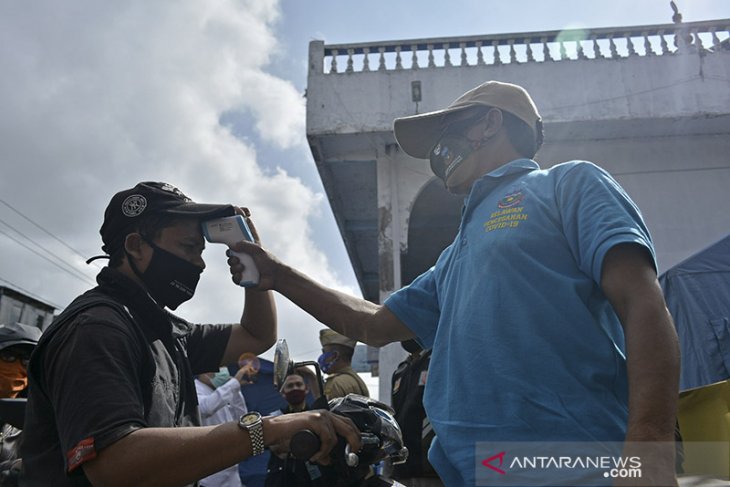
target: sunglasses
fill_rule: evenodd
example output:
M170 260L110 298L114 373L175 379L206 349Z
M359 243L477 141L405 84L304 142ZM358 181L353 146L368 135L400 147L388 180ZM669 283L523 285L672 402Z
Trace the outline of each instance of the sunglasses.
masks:
M12 363L18 360L20 361L22 365L27 367L30 359L30 355L28 354L10 350L0 350L0 360L8 363Z
M464 119L449 123L447 123L442 132L441 136L450 135L464 135L465 133L479 122L485 118L486 113L478 113L473 116Z

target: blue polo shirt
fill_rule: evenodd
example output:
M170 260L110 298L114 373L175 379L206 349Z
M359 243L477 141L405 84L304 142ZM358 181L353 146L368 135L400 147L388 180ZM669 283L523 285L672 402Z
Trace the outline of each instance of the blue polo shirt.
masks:
M437 436L428 456L447 486L475 485L475 443L493 441L623 441L626 429L628 389L622 325L599 286L604 255L617 243L634 243L644 247L655 257L650 235L635 204L610 175L590 162L572 161L542 171L535 161L519 158L476 180L465 202L459 231L453 243L443 251L435 266L386 300L385 305L415 333L424 348L434 347L424 403Z

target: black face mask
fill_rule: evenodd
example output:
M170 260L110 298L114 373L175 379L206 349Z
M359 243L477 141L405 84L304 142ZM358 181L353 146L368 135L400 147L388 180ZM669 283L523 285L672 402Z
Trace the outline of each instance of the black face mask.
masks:
M446 135L440 139L430 152L429 156L432 172L445 183L454 172L468 157L473 152L481 145L481 141L474 142L463 136L457 135Z
M182 303L192 298L201 275L203 269L159 247L146 238L146 242L153 248L154 252L150 262L145 272L141 274L129 258L133 272L143 281L149 293L159 305L167 307L173 311Z
M475 140L468 139L464 134L472 127L484 117L483 113L478 116L474 117L451 124L446 128L437 142L432 148L429 153L429 157L431 168L435 175L445 183L456 170L471 154L481 146L485 139Z

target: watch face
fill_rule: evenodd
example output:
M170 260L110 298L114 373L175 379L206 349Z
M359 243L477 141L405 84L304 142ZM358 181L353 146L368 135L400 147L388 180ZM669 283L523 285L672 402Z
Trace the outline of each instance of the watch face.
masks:
M251 412L253 413L248 413L241 418L240 423L244 426L250 426L257 422L261 420L261 416L259 413Z

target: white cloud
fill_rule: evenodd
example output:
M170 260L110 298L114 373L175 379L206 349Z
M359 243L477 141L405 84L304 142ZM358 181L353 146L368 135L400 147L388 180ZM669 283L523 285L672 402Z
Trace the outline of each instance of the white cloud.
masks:
M4 73L0 80L0 156L4 172L0 181L1 197L89 256L100 252L99 228L103 210L112 194L143 180L161 180L173 183L198 201L234 202L251 208L264 242L281 258L330 285L343 288L309 233L309 219L317 215L326 199L280 169L270 176L257 164L254 138L239 139L218 123L222 113L232 110L245 111L253 115L258 139L280 150L304 144L305 101L292 83L267 73L267 64L279 48L272 29L280 14L278 1L250 0L244 2L189 0L174 3L138 1L102 3L80 0L62 2L4 3L0 6L0 61ZM0 249L4 256L1 277L58 304L66 304L87 285L50 266L0 235ZM223 247L211 245L205 255L211 263L202 280L199 296L180 310L192 320L236 321L241 311L242 291L229 282ZM285 334L290 322L310 321L303 344L310 348L318 327L301 312L286 304L281 315ZM92 277L95 268L83 270ZM8 214L0 207L0 219Z

